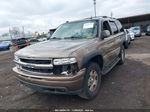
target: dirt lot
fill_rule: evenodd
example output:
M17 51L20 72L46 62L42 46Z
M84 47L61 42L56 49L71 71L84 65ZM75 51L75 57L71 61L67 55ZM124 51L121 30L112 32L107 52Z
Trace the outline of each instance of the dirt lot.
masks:
M13 71L11 70L14 65L13 61L13 51L5 52L0 52L0 108L3 109L39 109L62 108L76 108L105 109L128 109L149 108L150 110L150 37L144 37L138 38L134 41L132 42L130 47L129 48L126 52L126 60L125 64L121 66L117 66L107 75L103 77L102 86L102 88L98 96L94 99L90 101L88 101L84 100L77 96L60 95L44 94L38 93L30 89L19 84L15 79Z

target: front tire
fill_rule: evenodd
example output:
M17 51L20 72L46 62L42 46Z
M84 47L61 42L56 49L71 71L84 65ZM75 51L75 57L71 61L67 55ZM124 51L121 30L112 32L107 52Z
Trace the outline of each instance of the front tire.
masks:
M92 99L96 97L100 89L101 81L101 72L100 68L98 64L94 62L90 62L87 66L86 68L86 72L84 80L83 90L81 94L79 96L85 99L89 99L88 100Z

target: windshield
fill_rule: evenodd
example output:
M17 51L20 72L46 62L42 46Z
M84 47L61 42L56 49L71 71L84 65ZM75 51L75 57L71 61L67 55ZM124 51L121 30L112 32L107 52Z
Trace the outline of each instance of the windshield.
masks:
M86 39L98 37L98 22L95 20L87 20L85 21L80 21L76 22L66 23L60 26L54 33L51 38L52 39L71 39L69 38L77 39L88 38Z
M0 43L0 45L8 45L10 43L8 42L4 41Z
M131 29L136 30L140 30L140 28L138 27L134 27Z
M147 31L150 31L150 26L148 26L147 29Z
M128 29L129 33L133 33L134 32L130 29Z

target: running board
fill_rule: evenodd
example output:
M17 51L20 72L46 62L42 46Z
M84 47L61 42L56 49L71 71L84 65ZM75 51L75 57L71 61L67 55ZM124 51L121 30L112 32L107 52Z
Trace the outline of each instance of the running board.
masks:
M111 71L112 68L116 65L117 65L117 64L120 60L119 56L118 58L117 58L109 65L105 67L102 71L102 75L106 75L109 71Z

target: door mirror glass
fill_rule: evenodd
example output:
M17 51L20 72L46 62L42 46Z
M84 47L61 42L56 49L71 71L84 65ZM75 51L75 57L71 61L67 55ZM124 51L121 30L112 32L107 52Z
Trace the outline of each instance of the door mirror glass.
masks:
M103 36L103 38L107 38L111 35L109 30L104 30L102 34Z

